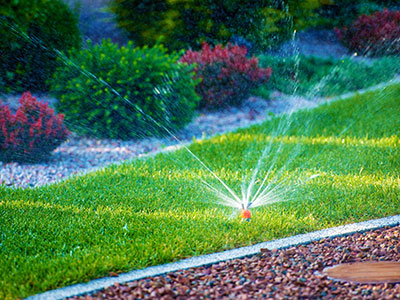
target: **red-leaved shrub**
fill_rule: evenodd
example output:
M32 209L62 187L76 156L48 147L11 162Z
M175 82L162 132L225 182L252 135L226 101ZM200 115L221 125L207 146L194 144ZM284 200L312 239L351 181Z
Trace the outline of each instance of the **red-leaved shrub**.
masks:
M64 124L64 116L60 114L55 115L53 109L49 107L47 103L39 102L29 92L25 92L19 100L20 105L14 115L7 105L0 103L0 161L5 162L38 162L48 159L50 153L64 141L70 133Z
M250 58L246 58L247 50L245 47L234 46L229 43L225 48L220 44L216 46L212 49L207 43L204 43L200 51L196 51L188 50L179 61L190 64L195 64L194 72L196 78L200 78L201 82L196 86L196 92L201 96L200 107L203 108L213 109L231 105L238 105L249 96L250 90L260 84L267 83L272 73L272 68L267 68L263 69L258 66L258 59L254 57Z
M378 11L371 15L365 15L359 16L357 20L353 22L350 26L341 28L342 29L335 28L335 32L344 45L350 49L364 55L373 56L387 54L398 54L400 50L400 11L389 11L387 8L382 11Z

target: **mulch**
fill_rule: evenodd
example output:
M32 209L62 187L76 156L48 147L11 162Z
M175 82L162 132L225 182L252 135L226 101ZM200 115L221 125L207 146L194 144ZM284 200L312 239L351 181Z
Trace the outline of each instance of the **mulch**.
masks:
M328 238L305 245L301 245L280 250L271 250L263 249L261 254L246 258L222 262L212 265L184 270L122 284L117 284L94 294L70 298L70 300L119 299L133 300L138 299L255 299L400 299L400 283L362 284L332 280L323 273L324 268L342 263L369 261L400 261L400 226L383 228L362 233L358 233L344 237Z

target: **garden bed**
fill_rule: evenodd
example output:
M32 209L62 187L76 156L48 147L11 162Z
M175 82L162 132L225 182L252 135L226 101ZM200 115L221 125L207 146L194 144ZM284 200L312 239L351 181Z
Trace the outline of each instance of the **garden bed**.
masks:
M157 138L146 138L139 140L132 140L128 141L99 139L72 135L69 139L54 151L49 161L38 164L0 163L0 184L11 187L36 187L66 179L72 175L83 174L111 164L133 159L148 154L154 154L163 150L170 146L177 145L177 141L173 137ZM267 118L266 112L277 114L287 111L300 104L293 101L285 101L283 97L272 102L256 97L250 97L240 108L228 108L215 112L199 112L197 117L184 129L175 135L181 142L186 144L191 142L195 139L202 139L234 130L241 127L246 127L263 121ZM300 105L314 105L314 102L304 100Z
M245 48L217 45L212 49L203 43L201 53L187 50L185 55L169 52L160 45L136 48L141 35L130 35L135 40L126 44L126 38L110 18L111 13L99 10L109 1L102 1L89 9L90 1L83 1L80 25L84 35L91 35L98 43L103 32L126 47L104 40L97 47L88 42L82 50L74 15L60 2L35 7L21 0L16 7L7 4L4 11L12 17L3 20L2 29L11 42L16 35L18 42L4 45L8 56L0 83L3 93L28 89L51 91L58 100L56 108L66 116L53 116L54 111L26 97L15 116L3 107L3 161L43 161L70 134L65 125L75 132L41 164L0 163L0 275L0 298L9 300L128 271L340 225L399 214L400 139L398 127L400 84L386 84L371 92L363 93L368 87L393 80L400 72L398 57L360 58L358 54L373 55L398 54L398 23L389 20L392 15L400 21L400 13L386 10L377 14L378 18L363 16L349 27L338 30L339 38L354 52L346 51L331 31L313 29L297 33L277 51L254 58L248 57ZM400 292L399 285L365 286L334 282L321 275L323 268L341 262L365 260L397 260L400 251L396 244L399 227L382 229L346 238L328 239L306 246L274 251L264 250L262 255L174 273L112 287L94 296L154 298L230 297L240 299L267 297L348 297L389 297ZM179 48L194 49L200 45L185 43L203 40L201 27L187 31L184 22L165 36L168 49ZM253 38L240 28L232 39L248 45L250 51L256 48L241 37ZM20 3L26 3L29 11L36 9L44 14L33 14L31 25L23 21L26 15ZM240 208L252 210L250 223L240 218ZM361 21L381 30L364 31L357 23ZM328 101L348 92L357 92L346 100ZM152 44L159 31L155 30L142 44ZM130 16L135 27L145 13ZM175 63L179 60L195 64L192 75L189 66ZM275 34L288 35L283 24ZM209 38L226 42L229 35ZM67 1L75 10L79 9L76 1ZM194 120L195 109L206 108L216 111L198 111ZM21 60L18 49L28 49ZM62 34L53 40L66 43L52 43L54 33ZM228 19L239 20L226 10ZM57 18L69 21L66 28ZM143 20L147 32L149 24L146 16ZM295 12L292 20L303 20ZM72 48L67 57L60 52ZM251 91L253 95L239 106ZM223 34L219 29L206 32ZM239 107L222 109L226 104ZM177 129L176 138L169 133ZM157 15L170 16L167 11ZM149 6L150 17L155 11ZM257 17L244 19L255 22ZM209 10L219 10L215 4Z
M184 149L122 164L77 177L55 184L34 189L14 189L0 187L1 211L0 228L2 239L0 262L1 282L0 297L7 299L21 297L115 273L141 268L191 257L338 225L397 214L399 209L398 160L399 143L397 121L400 109L398 100L400 87L395 85L384 89L318 107L312 110L293 113L290 118L283 116L252 127L192 144L190 148L228 184L238 192L244 174L250 175L265 144L273 137L273 144L268 157L273 158L279 153L275 168L284 167L281 176L288 186L297 186L295 192L290 194L290 201L263 207L255 211L251 223L241 222L238 215L231 216L231 210L217 205L218 199L205 189L200 179L215 183L210 173L198 166ZM278 128L284 128L282 138L272 133ZM314 174L320 174L311 181L298 182ZM264 175L269 165L268 160L260 172ZM282 153L293 153L287 157Z
M295 82L288 81L286 71L291 69L292 60L277 62L276 69L281 69L283 63L284 74L274 76L267 89L261 88L260 95L265 95L269 100L256 96L250 97L239 107L230 107L214 111L203 110L198 112L194 120L175 135L184 144L190 143L194 139L202 139L259 123L275 115L289 112L300 109L313 107L330 100L338 98L336 93L357 90L362 92L371 85L378 84L381 80L398 79L393 77L399 69L398 62L393 58L385 58L381 60L376 60L373 67L367 67L359 62L353 62L347 59L346 66L342 69L336 60L303 57L303 65L308 65L307 70L297 70L299 79ZM156 153L170 146L179 144L173 136L147 138L127 141L100 139L78 136L74 133L68 140L55 150L47 162L38 164L0 163L0 184L10 187L36 187L66 179L72 175L83 174L106 166L113 163L118 163L151 153ZM14 112L17 107L17 96L7 96L4 101ZM46 95L38 95L38 99L48 102L51 106L55 105L57 100ZM331 69L335 69L335 76L328 75ZM313 74L311 79L307 77L308 73ZM325 65L319 65L320 59ZM318 94L322 92L326 97Z

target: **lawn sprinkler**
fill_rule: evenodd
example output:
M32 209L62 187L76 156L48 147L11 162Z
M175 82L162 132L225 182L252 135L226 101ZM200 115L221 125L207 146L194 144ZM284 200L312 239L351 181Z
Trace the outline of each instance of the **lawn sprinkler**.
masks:
M242 204L241 215L242 220L249 221L250 221L251 217L251 213L249 209L250 205L250 204L246 207L248 208L243 207L245 206L243 205Z

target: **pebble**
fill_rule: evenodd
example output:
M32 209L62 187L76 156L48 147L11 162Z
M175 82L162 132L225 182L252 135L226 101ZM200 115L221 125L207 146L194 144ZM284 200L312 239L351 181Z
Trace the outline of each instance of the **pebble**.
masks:
M0 163L0 184L10 187L32 188L58 182L76 174L82 175L106 166L112 163L118 163L151 153L155 153L166 150L169 146L180 145L173 137L155 138L147 138L140 140L123 141L119 140L99 140L94 138L82 137L72 134L69 139L54 151L49 161L37 164ZM281 93L272 94L272 100L265 100L258 97L249 97L240 108L234 107L212 112L203 111L189 124L182 130L175 135L182 144L190 143L194 138L201 139L224 133L265 121L272 114L279 114L304 107L314 107L318 102L294 97L286 97ZM51 103L55 100L43 97L37 99L44 98Z
M271 251L266 251L254 256L223 262L216 264L172 272L162 275L130 282L120 285L115 285L89 295L77 296L67 300L89 300L112 299L119 300L136 299L258 299L266 298L273 299L400 299L400 283L363 284L334 280L325 275L323 270L336 264L374 260L371 251L363 252L359 249L365 242L357 233L350 236L327 239L284 249L275 249L276 256L271 255ZM364 236L371 238L370 249L379 248L383 249L377 260L394 261L400 261L400 254L394 249L400 246L397 244L399 226L382 228L365 232ZM339 245L345 245L355 258L347 258L337 251ZM285 258L288 266L284 267L281 258ZM364 253L366 257L358 258L357 253ZM381 241L377 241L380 235L386 237ZM206 279L202 274L210 274ZM337 261L332 258L337 256ZM191 291L190 295L185 291ZM153 297L157 292L157 298Z

